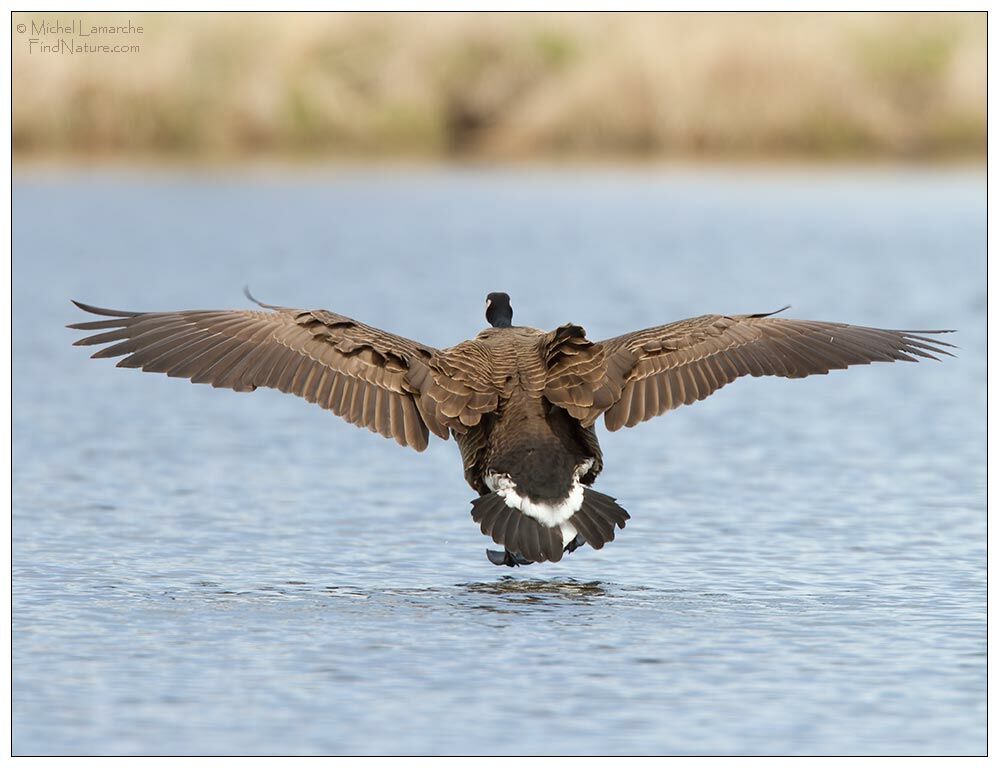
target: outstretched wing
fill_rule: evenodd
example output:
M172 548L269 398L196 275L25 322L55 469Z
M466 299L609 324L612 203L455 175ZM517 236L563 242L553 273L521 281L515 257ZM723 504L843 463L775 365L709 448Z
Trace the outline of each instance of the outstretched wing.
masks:
M428 445L428 428L446 438L448 430L427 420L434 417L421 411L418 389L411 384L413 372L421 372L438 350L324 310L305 311L261 304L273 311L242 310L141 313L104 309L73 301L82 310L111 319L71 324L69 328L99 332L76 341L76 345L110 344L92 355L97 358L126 356L117 366L158 372L237 391L250 391L263 386L302 396L354 424L421 451Z
M950 331L911 331L887 330L836 323L777 318L772 313L734 316L707 315L630 333L601 342L608 364L608 377L618 367L627 367L627 373L621 378L621 397L605 411L605 423L609 431L630 427L679 406L701 400L738 377L770 375L797 378L872 362L913 361L945 353L954 346L927 336Z

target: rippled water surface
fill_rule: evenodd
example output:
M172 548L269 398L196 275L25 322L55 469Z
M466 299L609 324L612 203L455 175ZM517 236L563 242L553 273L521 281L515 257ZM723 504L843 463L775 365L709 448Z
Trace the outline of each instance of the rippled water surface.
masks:
M601 172L415 172L20 175L14 185L13 743L16 754L333 753L508 754L607 753L982 754L985 750L985 180L964 172L629 173ZM585 548L555 564L510 570L487 563L454 442L435 442L423 455L408 451L292 397L268 391L239 395L89 360L64 325L81 319L68 298L137 310L243 307L245 282L266 302L325 308L443 347L478 332L487 291L511 292L518 322L543 327L579 321L594 339L695 314L764 311L792 303L791 316L908 328L957 328L958 358L915 365L877 365L800 381L748 380L636 429L601 435L607 466L597 485L632 512L626 531L599 553Z

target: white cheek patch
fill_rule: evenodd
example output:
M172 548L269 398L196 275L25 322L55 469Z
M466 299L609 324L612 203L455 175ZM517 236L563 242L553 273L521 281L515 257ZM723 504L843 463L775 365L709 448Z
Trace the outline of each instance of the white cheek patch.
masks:
M576 529L567 523L568 519L579 510L583 501L583 486L578 479L593 466L593 459L588 459L575 468L571 487L567 497L558 502L536 502L518 493L515 484L507 474L487 473L484 478L487 487L504 498L506 504L548 527L560 527L565 544L576 536Z

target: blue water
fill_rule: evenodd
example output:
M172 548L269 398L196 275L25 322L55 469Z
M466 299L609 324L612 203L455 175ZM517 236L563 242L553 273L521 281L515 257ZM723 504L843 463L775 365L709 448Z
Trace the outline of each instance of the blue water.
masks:
M606 754L983 754L986 748L985 177L973 172L308 171L209 174L155 172L20 172L13 191L13 747L16 754ZM617 497L633 516L617 540L598 552L585 548L557 563L512 570L488 564L454 443L435 441L423 455L408 451L292 397L271 391L237 394L91 361L63 325L83 319L68 298L136 310L243 307L246 283L266 302L327 308L438 346L448 346L480 331L485 293L509 291L518 322L544 328L574 320L597 339L695 314L764 311L792 303L791 316L906 328L957 328L958 357L939 363L877 365L805 380L743 379L706 400L635 428L601 436L607 466L596 487Z

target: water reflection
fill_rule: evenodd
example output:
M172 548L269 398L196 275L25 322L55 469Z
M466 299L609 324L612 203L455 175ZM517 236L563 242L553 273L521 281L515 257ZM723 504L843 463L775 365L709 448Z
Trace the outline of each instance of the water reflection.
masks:
M511 576L504 576L494 580L459 583L453 586L400 586L363 587L351 584L334 585L296 580L286 580L276 584L224 584L217 581L202 579L159 592L159 596L174 599L185 596L193 600L226 601L236 600L246 603L260 603L286 599L327 603L332 600L372 601L386 607L400 604L411 609L451 610L456 607L478 609L499 613L508 613L528 609L560 608L575 604L580 605L611 597L616 590L598 581L583 581L571 578L541 579L522 579ZM633 587L618 589L622 596Z
M505 576L496 580L461 584L457 586L472 592L508 596L522 596L539 600L553 596L577 600L587 601L595 597L604 597L609 594L599 581L581 582L570 578L548 579L518 579L512 576Z

